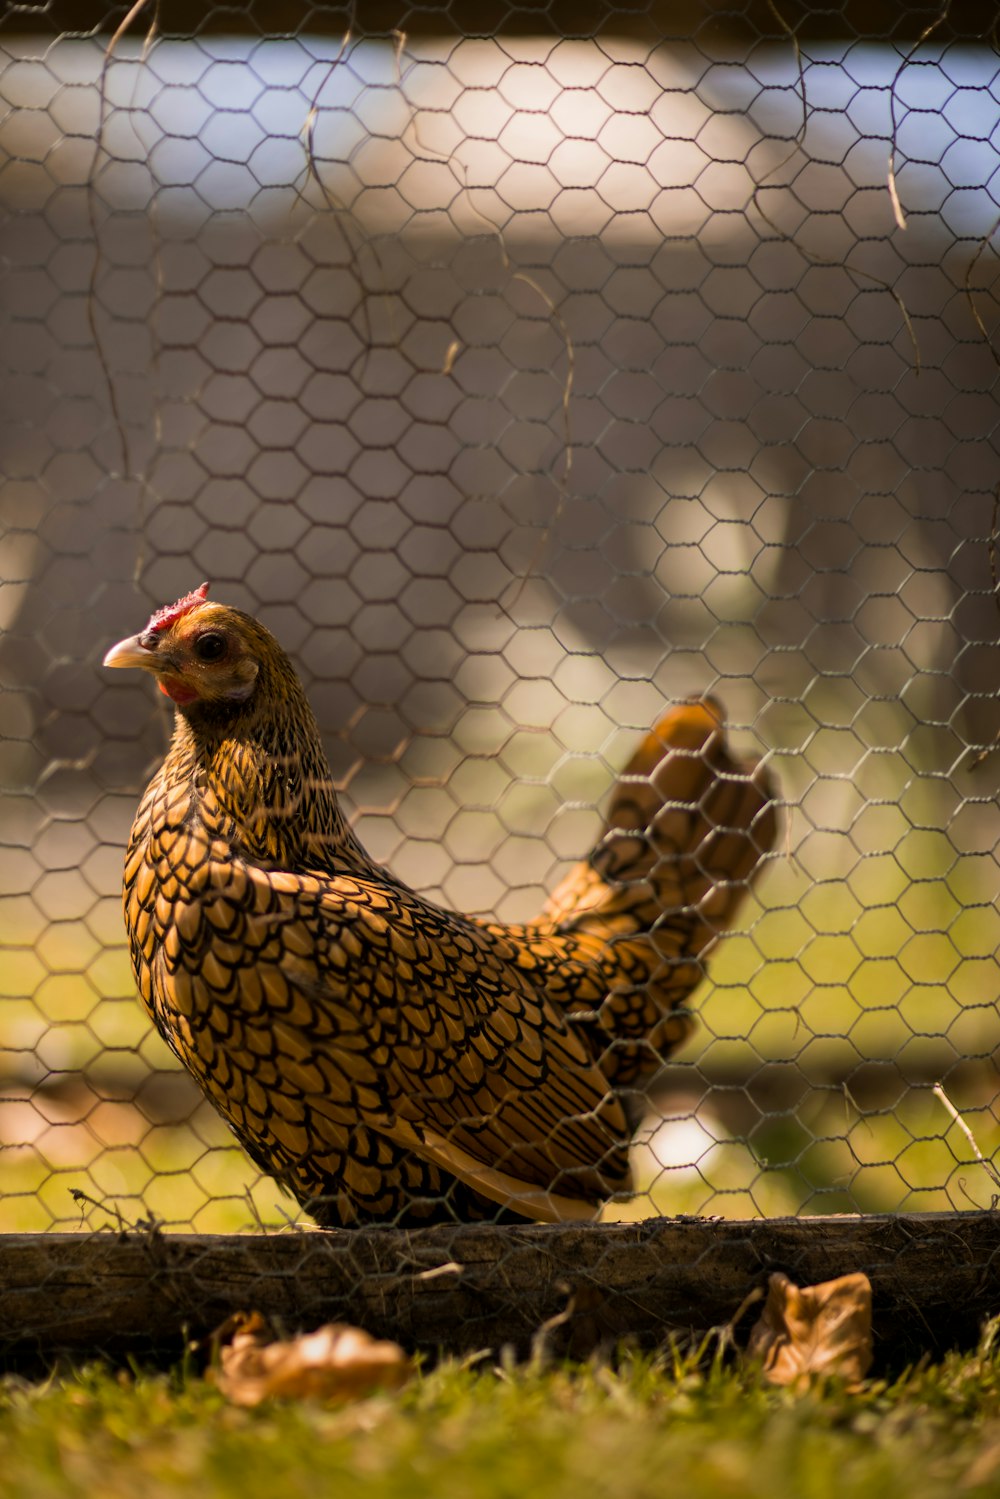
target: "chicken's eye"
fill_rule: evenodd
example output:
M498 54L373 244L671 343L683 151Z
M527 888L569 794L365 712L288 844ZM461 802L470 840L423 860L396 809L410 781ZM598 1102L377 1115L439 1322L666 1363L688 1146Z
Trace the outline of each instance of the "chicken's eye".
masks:
M198 637L194 645L194 652L198 659L204 662L214 662L220 660L226 651L227 645L225 638L222 634L215 632L208 632Z

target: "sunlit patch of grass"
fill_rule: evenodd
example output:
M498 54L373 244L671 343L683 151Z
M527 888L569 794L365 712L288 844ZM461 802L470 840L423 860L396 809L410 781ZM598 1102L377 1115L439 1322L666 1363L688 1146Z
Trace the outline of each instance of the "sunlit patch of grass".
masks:
M874 857L861 862L849 878L810 879L789 863L775 866L746 913L740 930L721 941L710 960L712 982L697 1007L703 1033L684 1055L693 1057L714 1045L716 1058L745 1065L755 1058L804 1057L807 1066L850 1064L864 1059L915 1056L921 1043L933 1043L944 1056L989 1056L1000 1047L1000 964L1000 921L986 876L997 871L972 857L955 862L946 880L927 873L914 878L904 872L900 855Z
M719 1118L713 1090L700 1100L693 1091L686 1112L650 1116L637 1138L633 1161L637 1192L632 1201L608 1207L604 1217L629 1218L683 1213L734 1218L806 1213L966 1210L993 1206L997 1186L988 1164L1000 1153L1000 1122L995 1091L963 1097L962 1125L955 1121L930 1086L909 1088L900 1080L896 1096L882 1106L862 1111L848 1088L807 1088L795 1104L758 1117L746 1138L732 1134Z

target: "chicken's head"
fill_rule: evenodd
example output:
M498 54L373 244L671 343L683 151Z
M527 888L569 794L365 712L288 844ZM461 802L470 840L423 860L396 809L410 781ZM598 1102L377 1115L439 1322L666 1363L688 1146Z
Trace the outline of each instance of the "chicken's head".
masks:
M139 667L153 674L161 691L182 708L199 703L242 703L253 694L261 666L262 648L270 639L256 622L242 612L207 600L207 582L182 599L153 613L142 632L118 642L104 657L104 667Z

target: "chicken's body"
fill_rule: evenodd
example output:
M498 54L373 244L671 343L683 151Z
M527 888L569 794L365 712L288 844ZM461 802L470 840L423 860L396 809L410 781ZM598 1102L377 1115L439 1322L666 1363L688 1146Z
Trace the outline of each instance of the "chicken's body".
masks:
M109 652L108 665L146 665L179 705L173 742L136 815L125 864L125 915L140 994L161 1033L248 1150L321 1224L416 1223L513 1213L530 1218L591 1217L604 1199L629 1190L628 1148L637 1090L690 1028L678 1007L702 976L700 953L731 917L774 834L773 808L762 773L735 765L724 746L718 711L709 701L681 705L649 735L617 787L603 840L557 891L536 923L521 928L489 924L440 909L371 863L348 829L338 806L317 725L292 667L269 633L247 615L205 602L201 591L153 618L145 632ZM197 655L205 638L225 642L225 656L209 662Z

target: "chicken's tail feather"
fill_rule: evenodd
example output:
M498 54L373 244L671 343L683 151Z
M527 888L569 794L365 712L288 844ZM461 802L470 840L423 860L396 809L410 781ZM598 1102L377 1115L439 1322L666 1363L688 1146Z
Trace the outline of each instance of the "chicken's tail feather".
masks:
M588 1030L596 1058L612 1085L626 1087L649 1075L689 1033L692 1022L681 1006L705 974L701 960L707 948L733 923L778 829L771 777L760 763L734 759L727 742L723 710L713 698L688 700L665 714L643 741L616 783L602 834L589 858L571 870L547 902L536 930L562 951L562 960L589 970L590 985L580 979L564 999L568 1019ZM589 988L589 1004L578 1001Z

